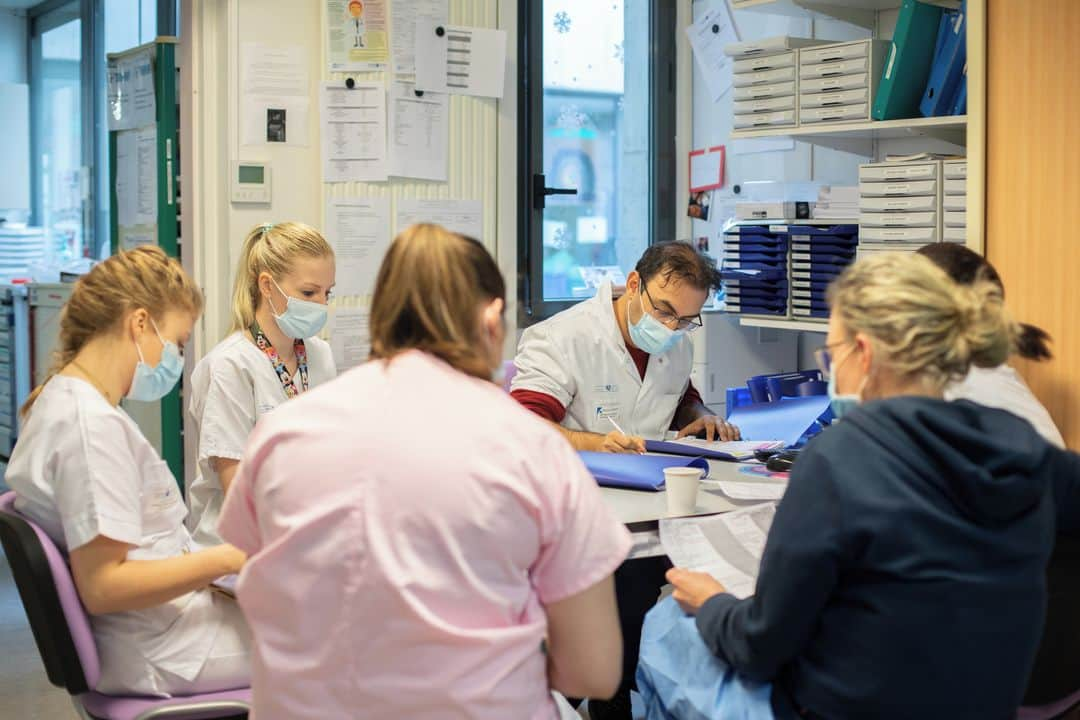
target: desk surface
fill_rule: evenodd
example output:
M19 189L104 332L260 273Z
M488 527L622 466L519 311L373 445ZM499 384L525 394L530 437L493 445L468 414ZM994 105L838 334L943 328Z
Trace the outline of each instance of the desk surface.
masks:
M615 512L617 517L632 530L656 529L659 519L668 517L666 491L654 492L604 487L601 491L607 503ZM698 495L698 506L695 515L707 515L727 512L743 506L755 504L761 501L738 501L727 498L717 487L703 484ZM726 479L746 481L746 476L738 473L738 464L720 461L709 461L710 469L708 477L713 480Z

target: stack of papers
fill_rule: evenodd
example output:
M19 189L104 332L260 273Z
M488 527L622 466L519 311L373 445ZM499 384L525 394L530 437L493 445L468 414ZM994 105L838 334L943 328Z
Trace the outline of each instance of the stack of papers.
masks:
M659 525L660 540L665 551L677 567L710 574L730 593L742 599L753 595L760 562L776 508L776 502L769 502L714 516L679 519L661 519Z
M858 186L831 186L823 185L819 190L817 203L813 207L812 215L814 219L853 219L858 217L860 196Z

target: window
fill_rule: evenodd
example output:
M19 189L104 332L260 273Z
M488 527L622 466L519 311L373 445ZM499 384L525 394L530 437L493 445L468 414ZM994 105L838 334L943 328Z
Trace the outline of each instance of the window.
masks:
M522 84L520 92L519 266L522 326L540 320L592 294L605 279L623 277L650 243L671 238L674 230L674 78L675 6L671 0L608 0L583 3L570 0L522 1L519 7Z
M152 41L157 34L157 0L72 0L68 3L49 0L31 9L31 170L32 224L44 228L48 244L46 262L54 271L69 261L80 257L103 257L109 253L108 129L106 120L105 53L119 52Z

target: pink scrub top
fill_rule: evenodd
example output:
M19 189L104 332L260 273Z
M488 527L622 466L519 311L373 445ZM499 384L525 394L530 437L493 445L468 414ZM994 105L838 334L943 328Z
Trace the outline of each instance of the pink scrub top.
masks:
M611 574L629 553L630 536L605 504L596 485L571 447L556 430L524 409L494 384L469 377L430 355L411 350L388 362L374 360L282 406L256 427L220 517L220 534L251 556L239 578L237 596L254 634L253 663L254 712L259 719L351 717L452 718L555 718L559 715L550 695L542 643L548 631L544 606L582 592Z

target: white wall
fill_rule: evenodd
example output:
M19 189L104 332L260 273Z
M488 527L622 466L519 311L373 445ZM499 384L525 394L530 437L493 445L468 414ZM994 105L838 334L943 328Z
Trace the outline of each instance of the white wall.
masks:
M28 83L28 21L25 11L0 8L0 83Z

